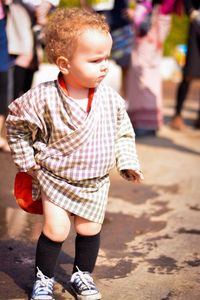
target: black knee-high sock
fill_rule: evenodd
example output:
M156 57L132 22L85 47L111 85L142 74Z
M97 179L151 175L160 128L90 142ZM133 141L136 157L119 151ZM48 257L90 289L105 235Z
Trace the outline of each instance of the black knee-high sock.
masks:
M63 242L56 242L51 240L46 236L42 232L39 238L37 246L36 251L35 274L37 274L37 267L41 270L43 274L50 278L54 277L54 272L56 264Z
M99 249L100 245L100 231L98 234L91 236L83 236L79 234L77 234L75 244L75 257L73 269L73 273L77 271L76 265L81 271L87 271L91 273L93 272L98 254Z
M180 115L182 111L185 100L189 89L190 81L189 81L185 79L183 79L183 80L180 84L177 91L176 109L176 115Z

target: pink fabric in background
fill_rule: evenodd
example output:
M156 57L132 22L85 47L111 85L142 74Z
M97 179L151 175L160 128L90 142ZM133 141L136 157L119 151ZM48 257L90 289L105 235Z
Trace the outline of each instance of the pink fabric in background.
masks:
M171 16L162 14L154 14L153 19L153 25L152 27L146 36L135 41L134 47L132 51L132 59L127 78L127 107L133 126L137 128L153 129L157 130L163 124L162 109L163 100L162 95L162 81L160 69L160 65L162 60L163 47L158 47L158 41L162 46L169 32L171 23Z
M0 20L1 20L5 17L3 9L2 1L0 0Z
M183 10L183 0L164 0L161 5L160 8L161 15L162 14L169 14L174 13L179 15L182 14Z

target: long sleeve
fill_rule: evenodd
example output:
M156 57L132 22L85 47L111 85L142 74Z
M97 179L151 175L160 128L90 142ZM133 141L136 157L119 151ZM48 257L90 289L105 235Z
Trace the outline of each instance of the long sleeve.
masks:
M23 96L15 101L9 106L9 113L6 121L7 135L9 145L11 149L13 160L17 167L21 171L26 171L32 167L36 164L34 157L33 136L41 126L40 121L37 116L36 109L31 105L27 96Z
M123 104L120 109L118 117L118 127L116 141L115 149L116 161L116 165L119 172L122 170L129 169L136 170L140 170L140 167L136 151L135 142L135 134L131 123L125 108L125 105Z

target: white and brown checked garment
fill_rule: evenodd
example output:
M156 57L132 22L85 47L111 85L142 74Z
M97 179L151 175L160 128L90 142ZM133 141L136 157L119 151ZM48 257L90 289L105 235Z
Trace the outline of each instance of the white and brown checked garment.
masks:
M116 164L119 171L123 169L140 169L135 147L134 132L125 109L124 100L111 88L101 83L95 91L92 106L89 114L82 110L77 101L74 101L64 94L57 80L41 84L14 101L9 107L9 114L6 121L8 138L14 161L20 171L26 171L37 163L42 167L37 173L38 182L32 194L37 198L36 194L41 188L52 202L74 214L95 222L102 223L104 218L109 186L109 180L108 173Z

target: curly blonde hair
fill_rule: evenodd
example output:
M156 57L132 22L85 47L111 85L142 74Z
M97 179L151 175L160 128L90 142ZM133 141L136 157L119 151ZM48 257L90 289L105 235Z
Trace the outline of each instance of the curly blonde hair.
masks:
M58 8L51 16L45 29L45 48L48 60L53 63L56 63L56 61L59 56L63 56L67 58L67 59L71 59L74 52L76 48L79 35L86 29L96 29L108 33L109 31L109 27L105 19L105 17L97 13L89 11L85 9L75 8Z

